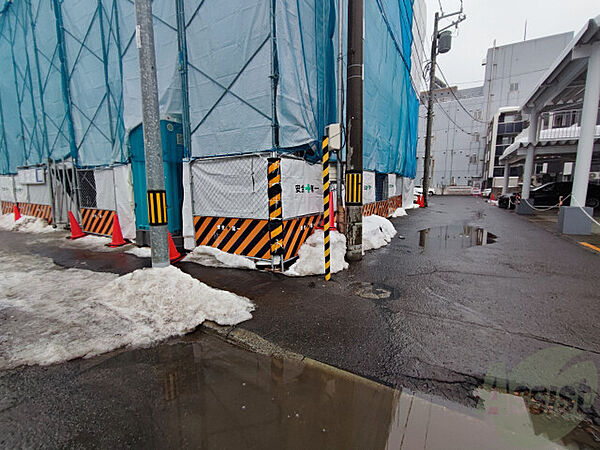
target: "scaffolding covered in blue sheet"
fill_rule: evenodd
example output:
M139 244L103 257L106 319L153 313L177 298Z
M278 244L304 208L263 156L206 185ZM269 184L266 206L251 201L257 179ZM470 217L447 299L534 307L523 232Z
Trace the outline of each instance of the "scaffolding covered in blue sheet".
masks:
M269 151L296 152L314 161L320 157L320 140L326 125L336 121L336 4L335 0L153 0L153 7L161 117L185 122L184 105L189 104L189 144L185 156L196 158L255 153ZM0 58L8 64L0 83L0 174L14 173L18 167L39 164L72 156L79 167L95 167L128 162L127 134L141 122L141 101L133 0L13 0L0 4ZM418 110L417 96L410 83L410 61L412 17L412 0L377 0L366 2L365 73L365 169L414 177Z
M383 173L395 173L405 177L414 178L416 171L416 155L419 101L411 80L411 50L413 41L412 32L413 15L412 0L375 0L365 2L364 82L364 126L363 163L365 169Z

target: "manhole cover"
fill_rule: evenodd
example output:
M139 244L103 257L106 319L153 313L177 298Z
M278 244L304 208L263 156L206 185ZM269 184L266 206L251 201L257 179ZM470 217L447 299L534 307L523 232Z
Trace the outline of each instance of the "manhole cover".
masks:
M382 299L386 299L390 298L392 294L391 290L386 289L380 286L377 286L371 283L364 282L362 283L358 283L354 288L354 294L362 298L374 300Z

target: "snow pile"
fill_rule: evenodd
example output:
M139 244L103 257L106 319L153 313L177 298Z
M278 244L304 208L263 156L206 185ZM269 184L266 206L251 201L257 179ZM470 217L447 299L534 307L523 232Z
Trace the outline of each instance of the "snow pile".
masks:
M140 247L134 246L134 247L125 251L124 253L131 254L136 256L140 258L150 258L151 256L151 248L149 247Z
M418 209L420 207L417 203L413 203L413 204L405 206L404 209L408 210L413 209Z
M324 242L324 234L323 230L316 230L305 242L301 247L299 251L299 258L284 274L290 276L305 276L323 274L325 273ZM331 272L336 273L348 268L348 264L344 259L346 251L346 240L345 236L337 231L330 231L330 237L331 259Z
M370 215L372 216L363 217L363 251L366 251L380 248L390 243L392 239L396 234L396 231L392 223L387 219L383 217L375 215Z
M197 263L205 266L214 267L222 267L254 270L256 267L255 263L249 258L239 255L227 253L215 248L206 246L200 246L195 248L192 252L185 257L182 261Z
M107 237L92 235L86 235L86 236L73 240L68 241L69 245L71 245L82 248L105 251L111 251L115 250L107 246L111 241L111 239Z
M76 269L63 269L54 265L50 259L24 255L0 253L0 317L2 321L2 334L0 338L0 370L28 364L52 364L79 357L89 357L126 346L146 346L169 337L181 335L194 329L205 320L212 320L223 325L232 325L251 318L254 307L249 300L232 293L211 288L174 267L142 269L121 277L113 274Z
M15 222L13 213L0 215L0 229L11 231L18 231L32 233L47 233L55 230L43 220L39 218L30 216L21 216L21 218Z
M393 218L403 217L408 215L405 209L406 208L401 207L397 209L396 209L392 215L390 216Z

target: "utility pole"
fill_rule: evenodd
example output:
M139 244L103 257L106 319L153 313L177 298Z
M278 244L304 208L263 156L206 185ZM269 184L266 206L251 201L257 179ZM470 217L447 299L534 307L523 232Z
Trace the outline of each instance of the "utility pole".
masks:
M438 45L441 33L454 26L458 27L459 23L467 18L463 13L462 2L460 11L448 14L436 12L434 22L434 28L431 51L430 70L430 78L428 98L427 128L426 135L423 183L423 199L425 207L428 207L428 202L431 172L431 155L432 133L434 114L434 97L433 93L435 85L435 78L437 59L438 53L445 53L450 50L449 43L442 51L438 52ZM446 18L450 17L458 15L457 19L449 25L440 30L439 27L439 21Z
M349 261L358 261L362 259L362 184L363 162L363 77L364 73L363 58L364 15L363 0L348 0L348 7L347 90L346 123L347 142L346 151L346 180L345 187L346 191L347 223L346 235L347 241L347 251L346 256Z
M338 121L341 131L344 118L343 105L344 107L344 67L343 44L343 35L344 31L343 26L344 13L343 6L343 0L338 0L338 53L337 62L338 78L337 103ZM345 233L346 227L346 220L343 200L342 185L343 176L342 155L342 147L336 152L336 180L338 224L338 228L340 232Z
M159 113L157 77L151 0L135 0L136 22L136 41L139 52L140 78L142 102L143 129L145 153L147 196L149 212L152 267L166 267L170 265L169 255L166 199Z

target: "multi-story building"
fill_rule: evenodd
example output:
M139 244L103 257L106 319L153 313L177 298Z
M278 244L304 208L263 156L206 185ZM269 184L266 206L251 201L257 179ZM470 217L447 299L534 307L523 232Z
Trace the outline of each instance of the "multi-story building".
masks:
M431 186L441 189L446 186L493 186L495 176L503 180L503 166L498 164L498 158L506 147L512 143L523 127L522 119L510 112L516 110L544 73L573 37L573 33L564 33L546 37L490 48L483 63L485 70L484 84L480 87L459 90L455 87L447 87L434 91L435 105L434 109L435 117L432 141L432 171ZM423 101L420 111L419 141L417 151L418 161L416 183L422 183L426 124L426 108ZM514 167L510 176L517 176L520 168Z
M472 180L480 176L482 169L481 161L485 144L485 122L484 118L485 100L483 93L483 87L459 90L455 87L447 87L434 91L436 102L434 106L435 119L433 124L432 151L432 186L438 189L452 185L472 185ZM416 183L422 183L422 178L424 159L426 124L426 120L421 118L419 125L419 140L417 156L417 176ZM423 94L421 101L425 103L427 94ZM422 106L421 117L426 116Z

